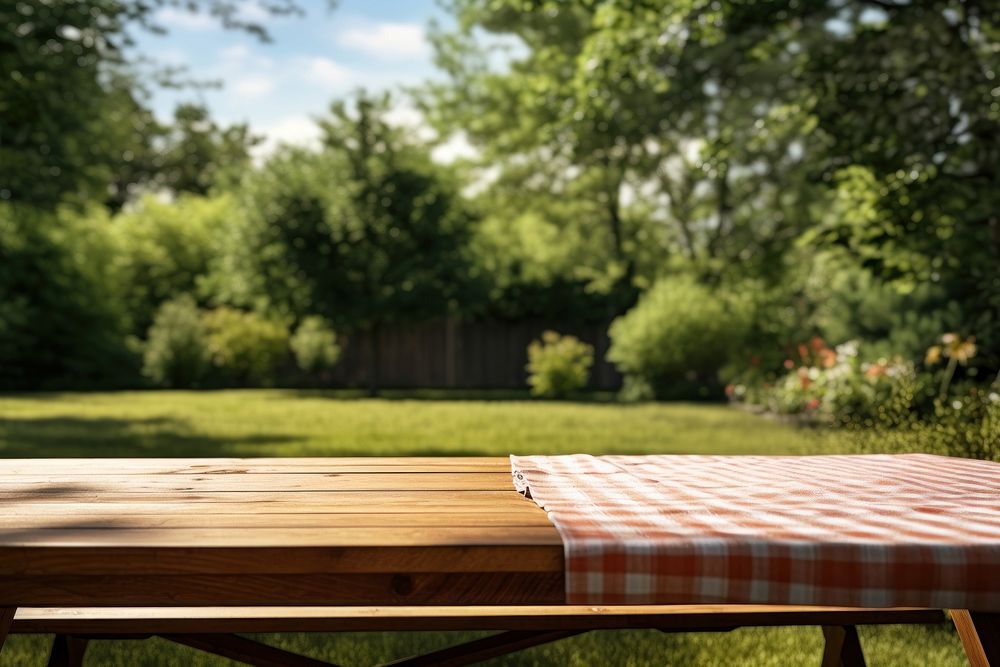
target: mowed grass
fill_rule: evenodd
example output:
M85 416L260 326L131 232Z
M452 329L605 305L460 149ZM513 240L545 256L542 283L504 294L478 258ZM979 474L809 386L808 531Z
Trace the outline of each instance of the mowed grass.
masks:
M794 428L721 406L677 404L620 405L607 402L541 402L484 394L401 393L373 400L348 392L251 390L210 392L144 392L0 396L0 457L144 457L414 455L505 455L511 453L636 453L792 454L842 448L837 439ZM726 633L665 634L651 631L591 633L495 660L489 665L816 665L820 660L823 638L818 628L747 629ZM291 634L261 636L265 642L343 665L367 665L387 662L482 635L467 633L370 633L333 635ZM865 628L861 636L870 665L965 665L958 638L949 626ZM144 641L98 641L91 644L86 665L214 666L235 664L156 639ZM50 637L13 636L0 654L0 666L46 665Z

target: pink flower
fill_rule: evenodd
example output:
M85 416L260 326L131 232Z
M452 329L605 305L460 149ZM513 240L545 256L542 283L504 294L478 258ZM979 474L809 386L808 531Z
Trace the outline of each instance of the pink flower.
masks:
M808 401L805 405L805 409L810 411L818 408L820 404L820 400L817 398L813 398Z

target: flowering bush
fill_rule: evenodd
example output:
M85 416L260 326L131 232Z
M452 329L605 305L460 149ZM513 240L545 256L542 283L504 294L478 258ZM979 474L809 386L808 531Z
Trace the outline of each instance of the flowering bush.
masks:
M752 359L750 369L725 389L731 400L751 404L774 413L800 415L844 427L860 452L902 452L917 451L1000 461L1000 376L989 386L953 381L958 367L967 365L977 352L974 338L946 332L926 353L921 373L913 362L898 357L863 361L856 342L851 341L830 349L819 337L795 347L784 362L782 374L767 376Z
M727 393L732 400L751 402L777 414L804 414L819 419L844 423L872 417L892 393L896 384L904 378L913 380L916 376L914 365L899 358L863 362L859 355L859 344L853 340L831 348L820 337L813 337L808 343L797 345L783 364L785 373L771 382L763 382L756 386L746 384L746 380L727 386ZM759 373L751 373L758 378Z

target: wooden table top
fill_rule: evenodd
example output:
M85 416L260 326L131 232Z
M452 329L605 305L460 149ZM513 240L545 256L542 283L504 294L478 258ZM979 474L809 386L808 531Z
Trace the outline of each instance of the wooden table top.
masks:
M564 601L562 540L541 509L514 491L507 458L263 458L259 459L48 459L0 460L0 605L35 606L409 604L557 604Z

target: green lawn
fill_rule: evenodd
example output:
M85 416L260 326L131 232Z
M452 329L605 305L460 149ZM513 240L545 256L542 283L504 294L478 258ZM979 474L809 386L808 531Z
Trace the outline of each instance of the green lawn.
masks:
M464 400L429 392L369 400L349 392L258 391L49 394L0 397L0 457L115 456L276 456L343 455L502 455L510 453L795 453L838 448L838 441L720 406L672 404L620 405L599 402L555 403L487 399L498 395L483 394ZM819 628L671 635L654 632L592 633L491 662L496 665L818 665L822 643ZM361 635L275 635L265 641L345 665L365 665L390 660L459 641L469 634L380 633ZM861 636L870 665L965 665L956 635L949 627L864 629ZM88 654L87 665L223 665L228 663L158 640L139 642L95 642ZM0 655L3 667L45 665L48 638L14 636Z

